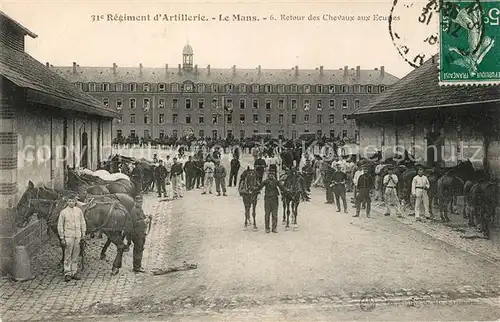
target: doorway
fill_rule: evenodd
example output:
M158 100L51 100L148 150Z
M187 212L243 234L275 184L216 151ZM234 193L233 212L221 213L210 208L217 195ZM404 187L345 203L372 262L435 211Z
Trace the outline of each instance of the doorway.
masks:
M88 168L88 135L85 131L82 135L81 140L81 158L80 167L87 168Z

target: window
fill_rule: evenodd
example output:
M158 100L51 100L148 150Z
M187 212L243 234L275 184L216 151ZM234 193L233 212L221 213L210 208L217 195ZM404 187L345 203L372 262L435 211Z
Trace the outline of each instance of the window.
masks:
M227 137L232 138L233 137L232 130L227 130Z
M284 115L283 114L279 114L279 122L277 123L282 124L284 123Z
M185 118L185 122L186 124L190 124L191 122L191 116L190 115L186 115Z
M150 99L146 98L144 98L143 101L143 107L146 112L149 109L150 105Z
M135 124L135 114L130 114L130 124Z
M204 116L202 115L200 115L198 121L199 124L204 124Z
M291 102L291 108L293 109L297 109L297 101L296 99L292 99Z
M280 93L284 93L285 90L284 87L285 89L284 85L278 85L278 92Z
M258 123L258 114L253 114L253 123Z
M292 130L292 131L291 135L292 133L292 139L296 139L297 137L297 131L296 130Z
M246 105L246 100L244 99L240 99L239 103L240 109L245 109Z
M322 124L322 115L320 114L318 115L317 116L317 122L315 123L319 124Z
M270 99L266 99L266 104L265 102L266 106L266 110L270 110L271 108L271 101Z
M109 99L107 98L103 98L103 105L107 107L109 107Z
M278 103L278 107L279 109L283 109L284 107L284 99L279 99Z
M117 137L120 138L122 137L122 131L123 130L119 129L117 131Z
M244 84L240 84L239 87L239 92L241 93L246 92L246 85Z
M172 122L173 124L177 124L178 122L178 116L177 114L173 114L172 117Z
M348 101L347 99L343 99L342 102L342 108L344 108L344 109L348 108Z
M173 130L172 133L173 137L177 138L178 134L178 131L177 130Z
M233 102L231 98L227 98L226 101L226 107L230 108L232 111L233 106Z
M212 108L217 108L218 101L217 98L213 98L211 102Z
M185 100L185 108L187 109L191 109L191 99L187 98Z
M213 114L212 117L212 124L216 125L218 122L217 123L218 119L218 115L217 114Z
M367 93L372 93L373 91L373 86L372 85L368 85L367 88Z
M335 92L335 85L329 85L329 89L328 90L330 94L334 94Z
M225 87L226 92L232 92L233 90L233 84L227 84Z
M305 101L304 99L304 110L307 110L305 111L309 110L310 106L310 102L307 98Z
M116 100L116 106L118 110L121 110L123 106L123 102L121 98L120 98Z
M348 131L347 130L343 130L342 133L342 138L347 138Z
M213 129L215 130L212 130L212 137L213 139L217 139L218 138L218 134L217 130Z
M272 88L271 85L265 85L265 91L266 93L270 93Z
M150 124L150 120L149 115L144 115L144 119L143 117L144 121L144 124Z
M245 138L245 130L240 130L240 138Z
M172 92L178 92L179 90L179 84L175 83L173 83L171 89L172 87Z
M199 136L200 138L204 137L204 130L199 130Z
M118 118L117 119L116 123L118 124L122 123L122 116L121 116Z
M137 84L135 83L131 83L130 86L130 90L131 92L135 92L137 89Z
M173 99L172 104L172 108L175 109L178 107L178 99Z
M291 122L292 124L296 124L297 116L296 114L293 114L291 118Z
M380 85L379 90L380 94L381 93L385 91L385 86L384 85Z
M160 108L164 108L165 106L165 99L159 99L158 106Z
M303 87L304 93L310 93L311 90L310 85L304 85Z
M359 99L356 99L354 102L354 108L357 109L360 107L360 103Z
M271 122L271 115L270 114L266 114L265 121L266 119L266 124L270 124Z
M245 124L245 114L240 114L239 118L240 122L240 124Z
M323 92L323 88L322 85L316 85L316 93L321 93Z
M130 101L130 108L132 109L136 108L136 100L135 98L131 98Z
M304 132L305 133L309 133L309 129L305 129Z
M134 138L136 137L136 133L135 130L130 130L130 136Z
M253 131L254 134L258 133L258 131L259 130L255 129Z
M158 86L159 93L160 92L164 92L166 88L165 84L164 83L160 83Z
M123 85L122 83L119 83L115 84L115 90L119 92L122 92L123 90Z
M148 83L144 83L143 86L143 91L146 92L150 92L150 84Z
M101 84L103 83L98 83L97 86L97 91L102 92L103 85Z
M198 100L198 108L200 109L204 109L204 99L202 98Z
M258 109L259 103L260 102L256 99L254 99L252 103L252 105L254 109Z
M159 137L160 139L164 138L165 134L164 130L159 130Z
M304 117L304 123L309 123L310 117L310 115L309 114L305 114Z
M215 93L219 92L218 88L218 84L212 84L211 87L211 91Z
M333 109L334 107L335 109L335 100L329 100L329 108Z
M354 88L354 92L356 93L360 93L361 92L361 88L360 85L355 85Z
M88 85L89 91L94 92L95 90L95 83L89 83Z
M342 85L342 93L348 93L348 86L346 85Z
M226 120L227 124L232 124L232 114L227 114L226 116Z
M159 124L164 124L165 122L165 118L163 113L162 113L158 115L160 116L159 117L158 121L159 119Z
M318 111L319 110L323 109L322 108L322 101L321 100L317 100L316 103Z
M335 116L334 114L330 114L329 117L329 122L330 124L334 124L335 122Z
M291 93L297 93L298 87L297 89L297 85L293 84L295 85L291 85L291 89L290 87Z
M348 118L347 119L347 115L344 114L342 117L343 123L346 124L347 124Z
M110 90L110 84L108 83L104 83L103 86L103 91L107 91L106 92Z
M83 84L80 82L75 82L74 85L81 90L83 89Z
M259 92L259 86L258 84L254 84L253 86L252 84L252 92L257 93Z
M205 85L203 84L198 84L197 87L197 91L201 93L204 92L205 92Z
M334 138L335 136L335 130L330 130L329 133L330 138Z

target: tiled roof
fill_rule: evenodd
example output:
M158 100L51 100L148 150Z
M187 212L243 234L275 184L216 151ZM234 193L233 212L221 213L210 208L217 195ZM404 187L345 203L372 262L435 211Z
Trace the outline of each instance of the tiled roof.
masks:
M37 38L38 36L37 35L26 28L2 11L0 11L0 23L4 24L5 23L6 23L18 30L24 35L27 35L33 38Z
M42 103L63 109L68 109L95 115L117 118L119 114L110 109L108 109L99 101L90 95L80 90L62 77L48 68L26 53L4 46L0 46L0 75L8 79L18 86L28 89L28 100L32 99L37 102Z
M179 75L178 67L161 68L142 68L142 76L139 67L117 67L115 76L112 67L76 67L76 73L73 73L73 67L50 66L52 70L72 82L97 82L120 83L142 82L151 83L181 83L187 80L197 83L238 84L281 84L285 85L294 84L320 84L324 85L335 84L390 85L396 82L398 78L384 71L385 76L381 77L381 72L378 68L373 70L360 70L360 78L356 79L356 69L348 69L348 77L344 77L344 69L334 70L324 69L321 77L319 69L298 69L298 76L295 76L295 69L261 69L260 74L258 68L252 69L222 69L210 68L210 74L207 68L199 68L188 71L183 70Z
M500 101L500 86L439 86L438 81L439 72L438 67L439 55L436 55L421 66L408 74L370 102L353 113L353 116L364 114L380 113L385 112L392 112L400 110L407 110L440 107L452 107L458 105L474 104Z

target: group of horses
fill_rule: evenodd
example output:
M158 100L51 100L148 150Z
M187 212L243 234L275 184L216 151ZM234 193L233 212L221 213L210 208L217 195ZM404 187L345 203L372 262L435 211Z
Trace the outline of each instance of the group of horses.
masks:
M379 173L374 173L377 182L381 182L390 166L398 177L397 191L399 198L403 204L411 205L411 192L412 180L417 174L418 168L424 168L424 173L428 178L430 185L428 192L429 200L429 210L433 216L432 206L437 203L441 220L449 223L448 211L454 214L458 196L463 198L463 216L468 219L468 224L479 228L484 234L485 238L490 238L490 232L498 203L499 189L497 180L490 178L484 170L475 170L471 160L459 160L456 166L447 168L425 167L409 161L396 161L392 158L387 160L372 163L371 172L375 169L377 165L381 166ZM383 184L378 184L376 194L383 197Z

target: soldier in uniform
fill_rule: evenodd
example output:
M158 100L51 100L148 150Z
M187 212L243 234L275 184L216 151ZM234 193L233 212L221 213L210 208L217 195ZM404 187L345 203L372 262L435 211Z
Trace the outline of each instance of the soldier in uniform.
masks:
M164 197L168 197L166 195L166 189L165 185L166 185L165 181L167 177L167 171L164 165L163 164L163 160L159 160L159 165L155 168L154 173L154 177L156 181L158 196L160 199L162 196L162 192Z
M343 167L341 163L337 163L337 171L334 173L331 185L332 185L333 191L335 195L335 198L337 206L337 212L341 212L340 205L340 199L342 199L343 206L344 208L344 212L347 213L346 189L347 174L343 171Z
M195 174L194 163L192 159L192 156L189 156L188 159L189 160L184 163L183 169L185 174L185 178L186 190L190 190L194 188Z
M267 166L267 165L261 154L260 154L258 159L255 161L254 165L254 169L256 170L258 177L259 182L262 182L263 180L264 173Z
M359 217L360 213L361 205L362 203L366 203L366 214L367 218L370 218L371 200L370 193L374 186L374 180L368 172L369 168L369 165L364 165L362 168L363 173L359 177L357 181L356 186L357 194L355 198L356 204L356 214L352 217Z
M139 165L139 162L136 162L132 171L130 179L134 184L136 192L135 191L136 195L142 193L142 188L143 176L142 171Z
M314 174L314 169L310 159L309 161L309 158L306 162L305 166L302 168L302 172L304 180L305 190L306 188L307 192L310 192L310 190Z
M270 216L272 219L272 232L277 234L278 208L278 197L280 193L279 190L283 193L285 190L284 186L277 180L275 172L271 171L268 174L268 178L263 181L262 182L257 189L259 191L265 187L264 208L265 206L265 221L266 233L270 233Z
M335 173L335 169L333 167L329 166L328 167L325 173L324 182L323 182L325 187L326 193L326 204L333 204L334 202L334 197L332 184L333 180L333 177ZM330 163L326 162L324 163L328 164Z
M391 212L391 207L399 204L396 190L398 182L398 177L394 174L394 170L393 166L389 166L387 170L388 172L383 179L383 186L385 189L384 199L386 207L386 211L385 216L390 216ZM400 214L397 215L400 216Z
M145 271L142 267L142 260L146 235L146 217L142 209L143 199L142 195L135 198L135 203L134 208L130 211L130 216L132 223L131 232L129 236L134 244L133 251L133 271L137 273L144 273Z

